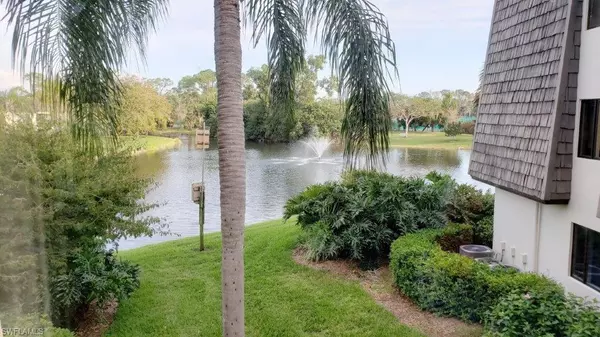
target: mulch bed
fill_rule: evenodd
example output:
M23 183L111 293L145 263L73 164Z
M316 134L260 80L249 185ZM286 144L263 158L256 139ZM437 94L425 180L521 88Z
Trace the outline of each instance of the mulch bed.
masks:
M100 307L93 302L82 315L82 317L79 321L79 325L76 330L75 335L78 337L102 337L109 328L114 320L115 315L118 307L118 300L113 300Z
M293 259L298 263L315 269L329 272L347 279L359 281L362 286L375 300L387 310L396 316L401 323L417 330L428 336L435 337L459 337L482 336L482 329L480 325L466 323L454 318L439 317L420 309L394 287L391 274L387 265L371 271L364 271L359 269L357 263L350 261L342 260L322 261L318 262L310 261L305 258L305 251L301 249L296 249L293 254Z

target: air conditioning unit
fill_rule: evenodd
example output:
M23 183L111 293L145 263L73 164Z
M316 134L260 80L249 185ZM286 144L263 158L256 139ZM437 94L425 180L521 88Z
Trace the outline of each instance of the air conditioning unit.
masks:
M465 245L460 246L460 254L482 262L489 262L494 258L494 253L492 249L486 246L482 245L476 245L471 244Z

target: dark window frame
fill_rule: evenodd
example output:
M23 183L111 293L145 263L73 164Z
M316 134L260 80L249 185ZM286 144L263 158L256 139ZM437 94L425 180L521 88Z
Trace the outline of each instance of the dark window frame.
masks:
M593 10L596 9L596 11L600 12L600 0L590 0L588 3L587 24L587 28L588 30L600 27L600 13L597 13L598 19L597 17L594 21L592 14L593 14Z
M600 292L600 284L594 284L588 282L589 270L589 251L590 235L596 235L600 236L600 232L594 230L577 224L572 222L571 256L570 276L574 279L580 282L594 290ZM583 273L581 278L575 275L577 273L576 268L576 262L577 258L576 254L579 242L577 242L577 233L582 230L584 234L583 246L584 244L583 255Z
M600 135L598 133L598 127L600 112L600 99L589 99L587 100L581 100L580 109L579 134L578 139L578 157L588 159L600 160L600 147L596 144L598 144L598 138ZM594 111L592 126L593 126L593 134L591 138L591 155L590 155L584 153L583 139L584 133L588 131L589 126L583 124L588 120L583 115L589 112L586 108L591 103ZM588 143L585 148L590 146Z

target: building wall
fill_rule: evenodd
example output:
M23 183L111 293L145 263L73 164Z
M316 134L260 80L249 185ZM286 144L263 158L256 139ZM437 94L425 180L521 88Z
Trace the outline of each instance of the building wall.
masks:
M580 48L573 49L579 56L579 74L577 80L576 122L573 142L574 146L572 166L571 198L568 205L541 205L536 202L499 189L496 190L496 203L494 237L494 249L497 254L501 254L501 242L506 240L506 250L503 262L523 270L535 270L536 212L538 205L541 209L540 218L539 260L537 262L537 271L562 283L567 290L581 296L587 296L600 299L600 293L570 277L572 236L573 223L590 228L600 233L600 220L597 216L600 197L600 160L583 159L577 156L581 99L600 99L600 28L587 30L588 0L584 0ZM526 267L522 263L521 253L529 254L529 263ZM516 246L516 259L510 256L511 246Z
M531 270L531 266L523 266L522 254L528 254L529 265L533 262L534 253L536 208L537 202L500 189L496 189L495 196L494 229L494 233L493 248L496 254L497 259L508 265L514 266L522 270ZM502 254L502 242L506 242L504 254ZM515 257L512 257L511 250L513 246L515 249Z
M578 64L575 48L579 43L579 35L576 28L581 26L581 0L495 0L486 59L469 172L473 178L536 200L555 203L567 203L570 195L571 163L573 146L574 110Z
M578 281L570 276L571 261L572 231L572 222L582 225L589 225L591 218L584 216L574 204L568 205L543 205L540 239L540 256L538 270L539 273L549 276L564 285L566 290L580 296L595 298L600 300L600 293Z
M516 267L523 271L536 271L550 277L564 285L567 291L572 292L580 296L596 298L600 300L600 293L570 277L570 269L572 222L600 231L600 219L596 218L596 209L592 204L598 205L598 192L593 192L593 188L584 188L593 185L598 187L594 191L600 191L600 176L592 182L586 182L582 179L574 179L573 193L581 200L577 203L573 202L568 205L545 205L501 189L496 189L494 225L494 239L493 246L497 259L501 259L504 264ZM536 222L539 218L539 257L536 264ZM582 172L590 168L583 165L575 165L573 169ZM523 263L523 254L527 254L527 264ZM502 242L505 242L505 251L502 255ZM514 258L511 251L512 246L516 249ZM596 170L600 170L600 161Z

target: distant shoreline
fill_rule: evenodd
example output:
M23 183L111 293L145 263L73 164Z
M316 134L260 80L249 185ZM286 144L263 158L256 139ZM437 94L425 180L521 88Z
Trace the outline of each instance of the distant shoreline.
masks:
M418 132L409 132L407 139L404 132L394 132L390 133L390 148L411 148L441 150L471 150L473 143L473 135L469 135L465 134L454 137L449 137L445 136L444 132L416 131ZM178 146L182 143L178 136L185 135L195 135L195 130L173 130L168 129L154 132L149 136L127 137L121 137L125 139L130 138L137 138L141 144L137 144L142 148L135 154L160 151L174 148Z

